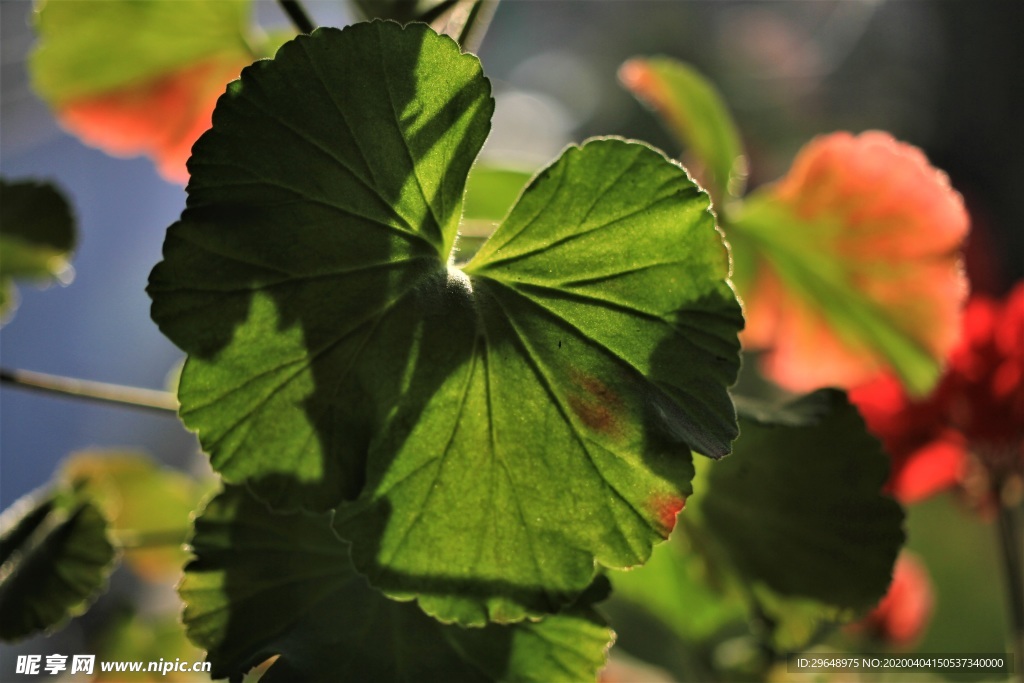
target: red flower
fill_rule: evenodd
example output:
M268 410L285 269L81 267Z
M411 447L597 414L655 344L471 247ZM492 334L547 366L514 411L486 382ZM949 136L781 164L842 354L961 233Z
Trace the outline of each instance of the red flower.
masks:
M932 585L926 567L912 554L905 550L899 557L894 569L893 579L887 593L875 608L863 619L852 625L851 631L866 634L874 639L898 648L909 648L920 638L930 620L934 605Z
M893 461L888 489L904 502L912 502L936 492L964 483L968 473L981 474L986 482L979 494L986 497L1010 477L1020 477L1024 471L1024 282L1019 283L1003 303L976 296L965 309L960 341L948 358L947 370L930 397L913 401L893 377L883 377L849 391L851 400L860 408L870 430L882 440Z

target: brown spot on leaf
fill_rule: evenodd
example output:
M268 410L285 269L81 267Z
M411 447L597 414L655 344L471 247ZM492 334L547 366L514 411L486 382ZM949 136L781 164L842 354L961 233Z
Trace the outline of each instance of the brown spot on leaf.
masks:
M595 377L574 371L572 380L578 391L571 394L568 398L569 406L575 414L589 429L608 436L618 436L622 431L624 402L621 396L603 382Z

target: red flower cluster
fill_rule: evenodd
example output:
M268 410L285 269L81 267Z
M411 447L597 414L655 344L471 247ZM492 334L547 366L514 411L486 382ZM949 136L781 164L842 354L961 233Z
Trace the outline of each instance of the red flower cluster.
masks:
M985 481L981 495L986 496L1003 483L1024 473L1024 282L1020 282L1003 302L975 296L965 308L960 341L949 356L946 372L930 396L920 400L911 400L894 377L884 376L850 391L850 398L860 409L870 430L882 439L893 461L889 491L906 503L956 485L963 485L968 474L981 475Z

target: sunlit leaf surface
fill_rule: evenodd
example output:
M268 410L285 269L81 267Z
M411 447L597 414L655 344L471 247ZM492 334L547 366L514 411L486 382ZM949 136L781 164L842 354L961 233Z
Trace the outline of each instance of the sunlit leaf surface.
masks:
M197 433L215 468L281 510L338 508L334 527L352 546L355 567L390 596L418 600L427 613L463 623L516 620L553 611L570 602L593 580L596 563L617 568L639 564L671 529L690 487L692 449L715 458L727 454L737 426L726 388L736 375L740 311L727 281L728 258L707 201L681 168L645 145L610 138L571 148L534 179L498 230L463 269L448 265L459 223L467 173L487 133L493 104L478 61L423 26L375 22L340 30L322 29L286 44L275 59L250 66L219 103L212 130L196 144L187 210L167 234L163 260L150 277L154 320L189 356L179 387L182 419Z

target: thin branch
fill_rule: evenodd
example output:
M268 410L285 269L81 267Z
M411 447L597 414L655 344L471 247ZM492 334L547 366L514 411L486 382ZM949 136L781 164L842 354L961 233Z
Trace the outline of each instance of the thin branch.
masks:
M477 53L492 20L498 5L499 0L478 0L471 11L470 16L457 40L461 46L463 51L469 53Z
M117 404L142 409L159 411L164 414L177 414L178 402L171 392L137 388L15 369L0 368L0 383L7 383L27 389L59 394L65 396Z
M308 34L315 30L315 26L301 5L297 0L278 0L280 5L295 27L301 33Z

